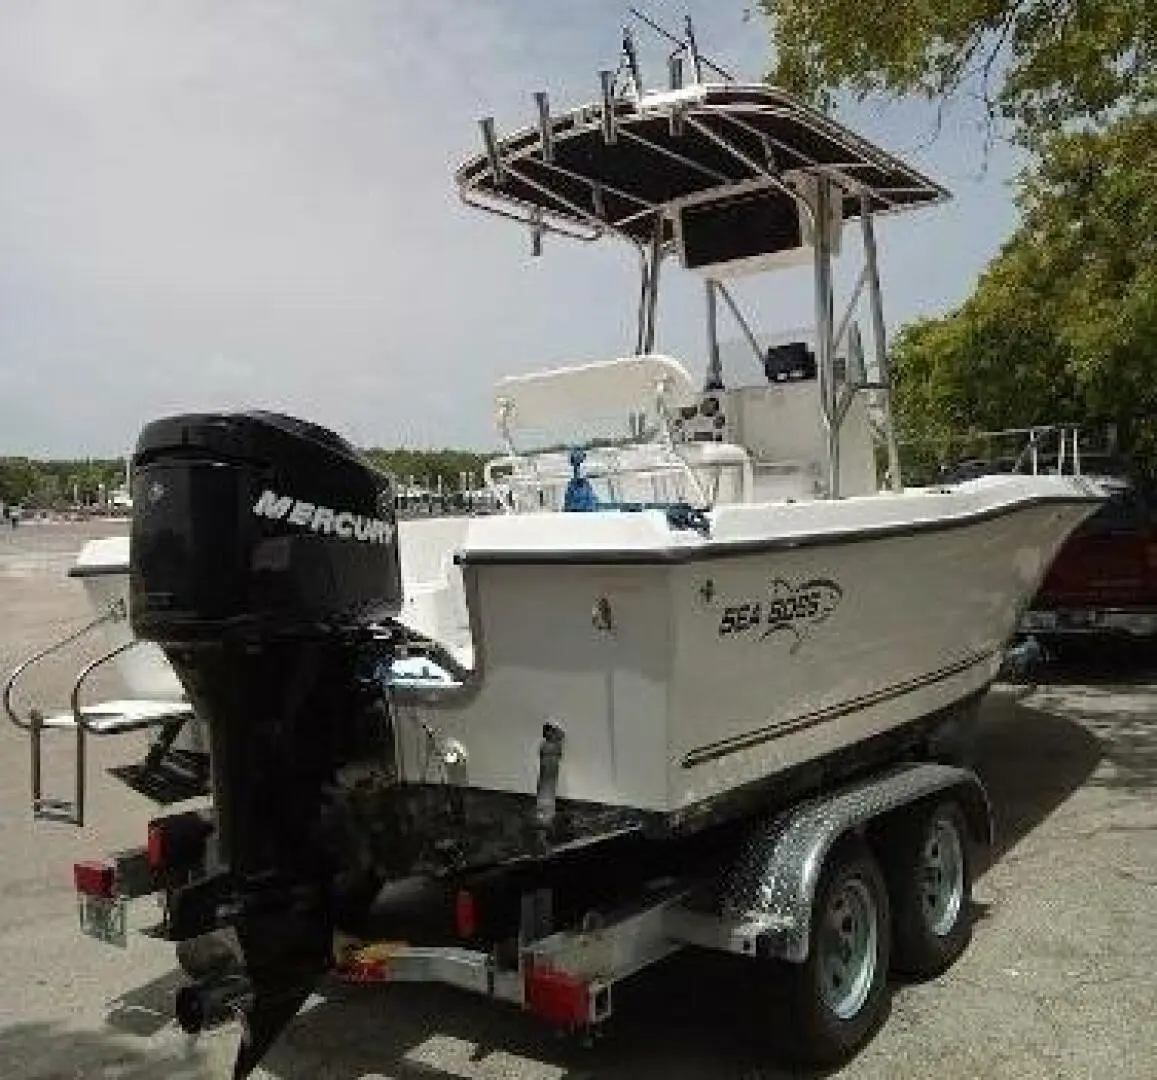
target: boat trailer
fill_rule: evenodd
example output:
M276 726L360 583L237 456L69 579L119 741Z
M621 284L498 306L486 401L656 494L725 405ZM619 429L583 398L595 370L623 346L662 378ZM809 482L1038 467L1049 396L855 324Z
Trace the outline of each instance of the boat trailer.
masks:
M970 939L969 899L975 855L992 844L992 818L986 792L974 772L958 766L913 759L809 798L755 824L738 844L684 876L673 873L647 880L616 906L586 909L577 917L559 917L566 898L549 887L530 887L518 897L519 917L516 937L496 940L486 933L485 890L433 888L419 896L427 918L440 908L450 932L437 945L334 934L332 974L352 984L438 983L514 1005L562 1032L588 1039L614 1014L614 989L627 978L688 947L724 953L779 967L791 981L791 1014L784 1026L792 1053L809 1062L835 1064L857 1048L883 1012L889 968L922 978L936 975L954 961ZM146 844L97 862L79 862L74 869L82 932L107 944L127 946L131 904L188 878L212 825L198 810L152 820ZM192 1035L244 1016L254 996L231 929L177 942L178 959L192 981L178 992L175 1011L180 1028ZM858 1021L847 1029L822 1025L816 1001L834 1002ZM168 910L159 924L140 931L161 939L173 936Z

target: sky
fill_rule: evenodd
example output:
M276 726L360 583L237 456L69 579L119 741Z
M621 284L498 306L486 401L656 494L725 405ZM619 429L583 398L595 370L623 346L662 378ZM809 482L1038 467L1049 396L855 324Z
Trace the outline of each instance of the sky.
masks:
M584 246L548 238L543 259L531 259L525 231L462 206L451 179L455 166L479 150L477 119L494 114L501 132L532 121L534 90L546 89L555 110L598 98L598 69L615 65L627 4L600 0L431 0L6 0L0 7L0 454L119 456L128 452L145 421L172 412L259 407L290 412L334 428L361 445L495 447L491 389L500 375L625 354L633 347L637 262L634 252L613 242ZM959 108L934 140L929 107L895 102L845 108L840 119L944 183L957 197L950 205L880 223L880 253L888 326L947 310L962 300L1016 222L1008 182L1018 161L999 145L986 157L977 125ZM753 82L770 66L771 47L764 19L743 0L648 1L646 11L670 25L691 10L703 51ZM657 347L700 371L704 352L700 284L672 269L661 305ZM746 286L764 329L800 325L812 309L807 275L790 271ZM666 55L640 37L645 73L662 82Z

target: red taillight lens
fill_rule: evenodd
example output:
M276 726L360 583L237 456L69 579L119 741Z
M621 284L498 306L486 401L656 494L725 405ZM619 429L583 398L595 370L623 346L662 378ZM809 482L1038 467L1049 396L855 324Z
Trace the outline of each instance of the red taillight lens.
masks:
M351 983L379 983L388 981L388 965L385 961L373 959L355 960L337 967L337 976L343 981Z
M198 867L204 859L207 840L213 826L198 811L190 811L151 820L148 825L146 854L149 867L155 872L178 873L192 870Z
M147 857L148 865L154 870L164 869L166 852L164 825L161 821L153 821L149 823L147 837Z
M547 967L531 966L525 975L525 996L527 1008L536 1015L551 1023L570 1028L585 1025L589 1019L589 993L587 985L576 976Z
M474 895L469 890L460 890L457 894L455 900L455 926L458 936L464 939L473 937L477 928L477 913Z
M74 880L76 891L89 896L109 899L113 897L115 886L115 868L110 864L92 861L74 863Z

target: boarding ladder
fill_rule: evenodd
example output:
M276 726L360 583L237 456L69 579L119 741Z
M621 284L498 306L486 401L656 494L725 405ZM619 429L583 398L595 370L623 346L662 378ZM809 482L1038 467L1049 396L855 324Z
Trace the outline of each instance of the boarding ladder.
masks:
M116 646L85 666L75 680L71 691L68 711L47 714L34 706L22 717L13 705L14 691L20 679L43 661L86 637L99 627L124 620L127 616L126 603L119 597L100 615L79 629L29 657L16 667L4 685L2 703L7 716L16 727L29 735L31 753L30 768L32 813L35 818L83 826L85 821L87 738L122 735L148 729L160 729L142 768L156 767L171 747L183 727L194 715L192 707L184 702L144 700L116 700L93 705L80 705L82 688L91 675L110 661L140 644L135 638ZM75 740L74 788L72 799L45 796L43 788L43 741L46 731L73 731Z

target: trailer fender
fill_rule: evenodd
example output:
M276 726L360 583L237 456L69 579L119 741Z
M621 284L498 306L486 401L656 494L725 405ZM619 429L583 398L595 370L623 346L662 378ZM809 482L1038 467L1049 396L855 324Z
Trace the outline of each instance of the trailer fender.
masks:
M988 797L977 775L965 768L927 762L907 764L808 801L761 824L749 838L724 891L723 918L759 927L757 953L802 964L808 956L813 901L820 875L829 852L846 833L864 831L869 824L892 812L950 790L959 798L974 842L987 846L992 842L992 817Z

